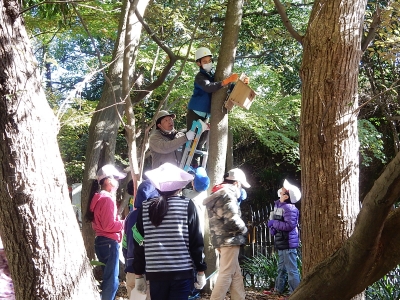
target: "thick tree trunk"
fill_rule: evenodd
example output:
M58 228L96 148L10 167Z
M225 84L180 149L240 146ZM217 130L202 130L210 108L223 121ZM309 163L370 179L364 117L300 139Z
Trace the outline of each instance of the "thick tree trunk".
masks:
M82 204L83 214L85 214L93 181L98 168L107 163L113 163L114 159L116 139L117 134L120 123L119 115L123 114L125 108L125 104L122 100L122 83L123 65L125 42L125 29L129 11L132 13L130 9L130 1L124 0L122 8L117 40L113 56L113 62L110 67L107 75L110 81L105 84L102 95L95 113L92 118L89 130L89 137L86 154L85 169L82 190ZM83 222L82 230L89 259L95 259L94 248L94 234L90 223ZM132 43L137 46L141 33L141 24L134 15L133 28ZM139 1L137 8L142 14L147 6L148 1ZM133 69L132 65L130 71L132 77ZM116 102L121 103L116 106Z
M303 40L304 54L301 70L302 87L301 142L302 194L302 230L303 276L308 275L315 266L341 248L345 240L352 234L359 209L358 177L359 173L357 115L353 113L358 105L358 68L361 56L361 26L363 22L366 1L349 1L332 2L317 1L313 7L307 32Z
M210 178L210 188L222 181L225 170L226 155L227 151L228 129L228 116L224 107L224 102L226 98L227 87L224 87L212 95L211 116L211 125L209 141L210 145L209 149L208 168L208 174ZM216 81L221 80L231 75L235 56L239 31L241 23L243 2L242 0L229 0L227 6L227 10L225 18L225 24L221 42L221 46L218 58L218 63L216 71ZM213 272L218 267L214 248L212 246L210 237L207 230L205 230L205 255L208 268L206 272L207 276ZM207 282L208 288L212 287L216 276ZM209 220L205 220L207 224Z
M42 88L37 64L31 51L31 46L20 16L18 1L0 1L0 157L0 229L10 266L17 299L29 300L56 299L100 299L80 232L69 198L64 168L61 158L56 137L58 130L58 124L47 102Z

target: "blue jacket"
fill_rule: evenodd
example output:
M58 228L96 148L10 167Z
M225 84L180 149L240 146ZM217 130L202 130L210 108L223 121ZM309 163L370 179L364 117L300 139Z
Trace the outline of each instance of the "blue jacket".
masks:
M122 250L125 260L125 273L134 273L133 263L134 251L133 235L132 228L136 223L138 214L138 210L142 205L143 202L149 199L154 198L159 196L158 192L148 179L145 180L138 186L136 198L133 209L128 215L125 220L124 229L124 233L122 245Z
M199 73L196 75L194 83L194 90L190 100L188 104L188 109L208 113L210 113L211 109L211 99L212 93L222 88L222 82L214 82L214 74L208 73L203 69L201 67Z
M299 212L295 205L290 203L284 202L283 203L278 200L275 201L274 214L274 219L271 226L276 230L275 239L275 246L277 250L296 249L299 245L299 235L297 226L299 217Z

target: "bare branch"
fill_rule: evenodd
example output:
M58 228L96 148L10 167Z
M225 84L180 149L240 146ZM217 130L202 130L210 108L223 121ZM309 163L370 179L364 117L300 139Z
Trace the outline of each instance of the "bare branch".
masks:
M370 42L374 39L376 32L380 25L382 20L381 19L381 10L379 6L378 4L375 12L373 16L373 19L371 24L367 35L362 41L361 46L361 50L364 52L367 48Z
M285 8L279 0L274 0L274 3L277 10L279 14L280 15L284 25L291 35L301 44L302 44L303 37L293 28L291 23L286 13L286 9Z
M20 15L34 8L44 4L62 4L75 3L86 2L90 2L86 0L74 0L72 1L44 1L31 6L21 11L19 14Z

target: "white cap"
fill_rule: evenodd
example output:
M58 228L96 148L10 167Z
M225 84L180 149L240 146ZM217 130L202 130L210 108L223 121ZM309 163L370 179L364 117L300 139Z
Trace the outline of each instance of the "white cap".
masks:
M237 168L233 169L231 169L228 173L228 177L226 177L226 179L240 182L243 187L248 188L250 187L250 184L247 182L246 177L243 171Z
M122 179L126 177L126 174L124 173L119 172L112 164L109 164L105 165L99 169L96 176L99 183L102 179L103 179L107 177L115 177L118 179Z
M162 192L173 191L181 189L194 179L194 176L174 165L170 163L164 163L164 164L152 170L145 172L145 174L157 190L162 191Z
M284 188L289 191L290 200L293 204L297 202L301 199L301 193L298 187L295 186L291 184L285 179L283 185ZM278 192L278 196L280 196L280 189Z

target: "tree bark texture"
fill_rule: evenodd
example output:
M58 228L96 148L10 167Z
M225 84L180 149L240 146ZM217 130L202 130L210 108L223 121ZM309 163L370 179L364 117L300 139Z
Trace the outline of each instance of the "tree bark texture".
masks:
M106 83L103 89L102 95L95 113L92 118L89 130L89 137L86 154L85 168L82 189L82 204L83 214L85 214L93 181L96 177L96 173L99 168L105 164L114 162L116 138L120 124L120 120L119 115L122 115L125 109L125 102L122 102L122 77L124 65L125 33L128 15L130 11L130 1L124 0L121 14L116 44L113 55L113 62L110 66L107 75L110 81ZM82 231L89 259L95 259L94 246L94 234L90 223L83 222ZM138 44L141 33L141 24L133 15L133 26L131 38L134 49ZM147 6L148 1L139 1L137 8L142 14ZM131 64L130 77L132 77L133 71L133 67ZM134 62L135 57L132 57L130 62ZM132 53L136 53L133 49ZM115 105L118 101L119 105Z
M56 299L100 299L77 221L72 208L68 193L66 178L56 137L58 132L58 123L46 100L39 74L39 68L31 50L31 45L19 13L20 8L18 1L0 1L0 169L0 229L8 258L17 299L31 300Z
M357 115L353 113L358 105L358 67L361 56L361 26L363 21L366 1L349 1L333 2L318 1L314 4L306 35L303 40L304 52L301 70L302 88L301 132L301 157L303 201L302 206L303 275L307 275L315 265L340 248L353 231L355 220L359 211L358 174L359 173Z
M361 32L366 3L364 0L347 0L345 1L318 1L314 3L306 34L303 39L304 52L301 70L302 88L301 133L300 139L302 179L302 248L303 276L307 276L316 265L337 251L352 233L357 215L360 207L358 181L359 172L357 116L354 112L358 105L358 68L361 56ZM316 294L317 298L321 300L321 295Z
M209 154L207 167L208 175L210 178L210 189L216 184L222 182L225 171L225 166L227 149L228 133L228 116L224 104L227 94L227 86L212 94L211 113L209 143ZM217 82L231 75L235 56L239 31L241 23L243 2L242 0L228 0L227 9L225 20L225 24L222 37L215 78ZM204 241L205 243L205 251L206 261L208 268L206 272L207 276L214 272L218 267L214 248L212 246L209 234L205 233ZM207 288L211 288L217 277L216 275L207 282Z

